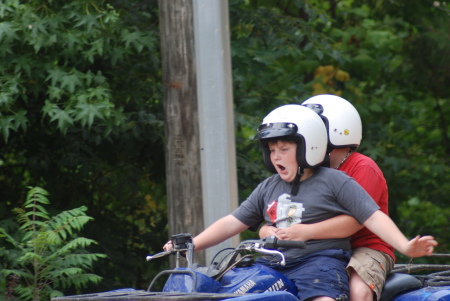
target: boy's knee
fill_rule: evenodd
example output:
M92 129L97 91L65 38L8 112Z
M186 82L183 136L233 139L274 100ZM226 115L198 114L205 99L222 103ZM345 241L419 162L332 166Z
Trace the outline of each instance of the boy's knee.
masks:
M348 270L349 274L350 296L350 301L372 301L376 300L376 296L374 292L365 282L352 267L349 267Z
M350 301L372 301L376 300L374 292L370 288L367 284L363 283L351 283L350 286Z

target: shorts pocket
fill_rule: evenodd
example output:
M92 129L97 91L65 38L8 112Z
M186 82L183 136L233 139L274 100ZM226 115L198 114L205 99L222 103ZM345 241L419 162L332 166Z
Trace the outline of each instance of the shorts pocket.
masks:
M387 274L387 270L383 263L378 259L374 257L370 254L366 253L366 257L367 256L369 260L367 261L372 263L370 267L368 268L368 272L373 278L378 280L382 279L383 283L385 278L386 279Z

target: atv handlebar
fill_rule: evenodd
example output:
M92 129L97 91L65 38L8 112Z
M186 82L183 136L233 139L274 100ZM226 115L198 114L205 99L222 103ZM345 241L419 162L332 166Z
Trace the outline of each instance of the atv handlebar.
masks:
M244 250L256 252L267 255L275 255L281 258L278 264L285 265L285 258L282 252L278 251L279 248L293 248L306 249L306 242L302 241L297 241L279 240L274 236L270 236L263 239L255 240L244 240L235 248L235 252L239 252L240 250ZM193 263L193 255L194 249L193 238L190 233L184 233L182 234L177 234L172 236L171 239L173 246L173 250L158 253L153 255L148 255L146 258L147 261L173 254L177 254L177 268L180 254L185 254L189 265Z
M237 250L242 249L256 252L267 255L276 255L282 259L277 263L283 266L286 264L284 254L277 249L282 248L296 248L305 249L307 244L303 241L297 241L279 240L274 236L270 236L263 239L257 240L246 240L241 242L236 249Z
M159 258L162 257L173 254L174 253L171 249L171 251L167 251L154 254L155 255L150 255L146 256L146 260L149 261L153 259Z
M266 241L265 248L269 249L290 248L294 248L305 249L306 247L306 242L302 241L284 240L279 240L274 236L270 236L263 239Z

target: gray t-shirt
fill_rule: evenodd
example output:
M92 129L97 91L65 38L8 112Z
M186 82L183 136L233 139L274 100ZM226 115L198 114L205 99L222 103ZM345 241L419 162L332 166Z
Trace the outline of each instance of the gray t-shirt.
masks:
M341 171L322 167L315 170L313 175L300 183L300 189L296 196L290 196L292 184L283 181L278 174L271 176L258 185L248 198L231 214L255 231L264 221L270 224L274 224L279 228L284 228L296 223L303 223L308 224L320 222L342 214L351 215L362 224L376 211L380 208L360 185L352 178ZM282 250L285 255L286 259L292 259L316 252L329 249L337 249L350 250L350 238L341 239L309 240L305 250L293 249Z

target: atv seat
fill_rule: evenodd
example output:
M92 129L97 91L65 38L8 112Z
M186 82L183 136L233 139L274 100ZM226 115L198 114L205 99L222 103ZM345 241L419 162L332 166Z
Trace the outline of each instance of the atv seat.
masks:
M388 301L397 295L411 290L418 289L423 287L423 283L417 278L412 275L408 274L398 273L392 273L387 276L387 279L381 295L380 301Z

